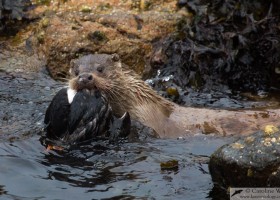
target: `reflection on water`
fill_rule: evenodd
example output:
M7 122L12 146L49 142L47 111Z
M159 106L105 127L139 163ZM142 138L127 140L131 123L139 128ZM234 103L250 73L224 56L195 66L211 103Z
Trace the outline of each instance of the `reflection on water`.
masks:
M48 151L43 147L39 141L39 136L34 136L24 140L0 143L0 160L1 164L0 173L0 199L108 199L114 197L116 199L206 199L213 186L209 175L207 163L210 155L218 147L225 143L229 142L234 138L219 138L212 136L201 135L192 137L185 140L153 139L146 141L132 143L124 142L120 144L110 144L106 141L100 141L67 150L59 151ZM175 159L179 161L179 169L174 171L161 171L160 167L160 163L171 159Z

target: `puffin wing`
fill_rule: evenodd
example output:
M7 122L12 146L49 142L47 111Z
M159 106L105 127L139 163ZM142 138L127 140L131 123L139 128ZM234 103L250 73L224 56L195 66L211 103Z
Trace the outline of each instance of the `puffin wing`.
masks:
M67 92L67 88L63 88L55 95L47 109L45 115L44 122L46 125L47 137L54 138L59 138L66 134L67 133L68 125L68 118L70 111L70 105L68 101Z
M75 96L71 105L71 111L69 117L69 140L73 141L82 139L91 138L98 135L101 129L105 131L106 127L102 127L103 121L108 121L110 117L108 113L108 103L103 99L98 91L93 91L83 90L78 92Z

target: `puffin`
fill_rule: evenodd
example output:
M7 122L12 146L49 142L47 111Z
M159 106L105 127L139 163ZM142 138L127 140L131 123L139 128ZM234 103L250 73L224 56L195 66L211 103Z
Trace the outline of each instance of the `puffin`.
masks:
M114 140L120 137L126 137L130 132L130 125L131 123L129 113L126 112L122 117L118 118L113 115L111 107L106 99L99 90L92 90L84 89L77 91L69 88L63 88L56 93L46 111L44 120L45 126L46 138L52 141L59 141L59 143L68 144L78 144L78 143L94 139L103 138L114 138Z

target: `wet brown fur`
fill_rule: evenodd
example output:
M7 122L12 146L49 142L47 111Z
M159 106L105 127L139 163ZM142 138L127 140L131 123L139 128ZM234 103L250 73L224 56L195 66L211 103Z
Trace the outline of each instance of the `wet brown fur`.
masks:
M98 88L108 99L112 107L114 113L120 116L124 114L126 111L130 113L131 117L154 129L161 137L174 137L183 136L190 133L202 132L207 133L217 133L225 135L230 134L238 134L236 133L246 134L259 129L265 125L271 123L278 124L280 110L260 111L239 111L217 110L202 108L192 108L179 106L165 99L159 95L153 90L133 72L123 67L117 55L96 54L85 56L79 59L72 61L70 72L74 77L68 82L71 88L77 90L85 88L91 89ZM93 79L85 83L79 82L79 76L84 74L91 74ZM270 117L261 117L264 112ZM101 73L98 70L99 68L103 69Z

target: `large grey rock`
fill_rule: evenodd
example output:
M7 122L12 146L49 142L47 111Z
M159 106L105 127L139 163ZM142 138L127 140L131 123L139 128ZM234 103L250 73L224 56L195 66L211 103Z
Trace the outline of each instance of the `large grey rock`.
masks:
M271 126L267 126L265 131L260 131L248 137L242 138L231 144L224 145L211 155L209 165L209 169L214 183L218 188L226 189L229 187L265 187L269 186L278 187L280 186L280 131L275 127Z

